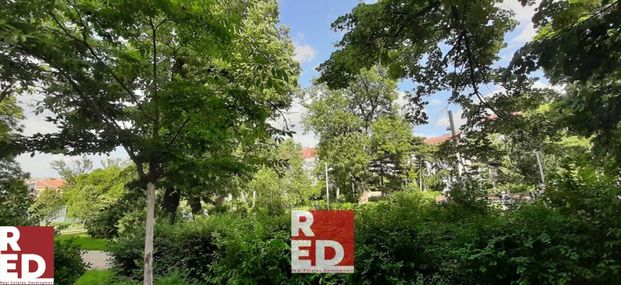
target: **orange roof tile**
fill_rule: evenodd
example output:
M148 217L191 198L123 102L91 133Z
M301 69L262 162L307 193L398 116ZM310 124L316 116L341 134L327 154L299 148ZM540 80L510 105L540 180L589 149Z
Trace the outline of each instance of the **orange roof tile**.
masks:
M65 181L61 179L37 179L36 181L35 188L44 188L57 189L61 187L65 184Z
M450 134L446 134L441 136L436 137L432 137L424 139L423 143L430 145L440 144L452 139L452 135ZM461 134L459 133L456 135L458 136Z
M302 155L303 159L312 158L313 158L317 156L317 148L311 147L307 148L303 148L302 151Z

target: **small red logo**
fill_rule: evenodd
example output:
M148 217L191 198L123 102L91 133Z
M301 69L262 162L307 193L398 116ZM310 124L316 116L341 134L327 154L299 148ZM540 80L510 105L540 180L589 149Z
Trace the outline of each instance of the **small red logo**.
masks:
M0 284L26 284L41 285L54 284L54 231L52 227L14 227L0 226Z
M291 268L293 273L354 273L354 214L352 210L342 211L325 210L323 211L313 211L293 210L291 214Z

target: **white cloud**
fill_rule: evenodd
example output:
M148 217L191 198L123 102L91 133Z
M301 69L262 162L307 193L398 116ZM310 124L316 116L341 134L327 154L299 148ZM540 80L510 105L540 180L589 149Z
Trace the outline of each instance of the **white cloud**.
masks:
M565 85L553 85L539 80L535 82L534 81L533 87L538 88L548 88L560 93L563 94L565 93Z
M500 5L500 7L513 11L515 14L515 19L519 21L521 25L522 24L530 22L533 15L536 7L538 7L541 1L539 0L535 1L535 4L526 6L521 5L520 1L516 0L504 0Z
M442 100L436 99L431 99L429 102L430 106L437 106L442 104Z
M532 40L536 34L536 30L534 28L532 23L529 23L529 24L522 28L521 32L516 36L512 39L512 42L517 42L524 43L528 42Z
M536 32L532 24L531 20L535 12L536 7L538 7L541 1L537 0L533 5L522 6L519 0L504 0L499 6L502 8L510 10L515 13L515 18L519 23L515 31L520 31L517 35L510 39L510 42L515 43L524 43L529 41L535 36Z
M398 92L398 96L395 102L398 106L399 113L403 115L404 113L405 115L405 107L408 103L408 99L406 97L406 92L399 90Z
M309 62L313 60L315 58L316 54L316 50L311 46L307 44L302 44L296 43L294 44L295 50L295 54L293 58L295 60L302 64L303 63Z
M305 132L303 122L303 117L307 110L302 104L301 100L296 98L292 104L290 108L283 112L283 116L278 118L271 123L278 128L283 128L285 125L285 120L290 130L294 132L293 136L293 140L297 143L301 144L304 147L310 147L318 145L318 139L315 133L311 131Z
M55 125L45 120L45 117L54 117L53 113L47 110L40 114L35 113L35 106L38 100L42 99L41 95L28 94L23 96L18 97L18 101L24 112L25 119L21 122L24 127L22 134L26 136L30 136L39 133L43 134L56 132L58 129ZM54 177L58 177L58 173L50 167L51 162L57 160L63 160L68 163L77 157L54 154L35 152L35 155L31 157L31 153L25 153L18 156L16 160L21 166L24 171L30 173L31 177L39 178ZM115 158L128 159L126 154L122 149L117 148L109 155L91 155L87 156L93 161L95 168L101 167L101 161L110 158Z
M25 153L17 157L16 160L21 166L24 171L30 173L31 177L36 178L44 178L59 177L58 173L50 167L51 163L56 160L62 160L68 163L77 158L77 156L68 156L57 154L52 154L36 152L32 158L30 153ZM87 157L93 161L94 168L98 168L102 167L101 162L109 158L126 160L129 158L121 148L117 148L108 155L87 155Z
M437 119L433 124L433 126L440 128L447 129L449 129L450 125L448 114L445 114ZM466 121L462 116L463 112L462 110L457 110L459 111L453 112L453 118L455 125L456 128L458 129L463 125L467 122Z

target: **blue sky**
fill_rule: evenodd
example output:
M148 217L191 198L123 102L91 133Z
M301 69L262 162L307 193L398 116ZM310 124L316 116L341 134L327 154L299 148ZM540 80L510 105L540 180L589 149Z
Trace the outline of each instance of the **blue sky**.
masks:
M310 1L288 0L280 0L280 17L281 23L290 29L290 36L296 47L296 58L302 66L302 72L299 83L303 87L308 87L312 79L319 75L315 69L318 65L326 60L335 49L334 44L340 39L342 34L332 31L329 25L339 16L345 14L362 1L352 0L328 1L324 0ZM460 116L462 112L458 107L447 102L448 92L443 92L428 98L429 104L426 109L429 119L429 124L414 127L413 131L416 135L425 136L438 136L447 132L448 122L447 110L452 110L458 124L464 123ZM530 22L533 12L533 7L521 7L518 0L506 0L500 5L515 12L515 17L520 23L516 29L506 35L505 39L507 46L501 53L498 65L506 66L515 50L533 37L534 31ZM303 134L298 120L294 139L305 146L313 146L317 141L312 134ZM404 91L411 90L413 86L412 82L406 79L399 82L399 90ZM304 110L299 106L294 106L293 114L299 114L293 118L294 122ZM497 90L495 86L483 87L483 93L491 93Z
M290 28L290 37L296 48L296 55L294 59L301 63L302 71L299 84L303 87L308 87L312 79L319 75L315 70L316 66L326 60L335 49L334 45L342 35L330 30L330 24L339 16L345 14L362 1L356 0L314 0L310 1L292 0L280 0L280 16L281 24ZM447 104L448 93L441 93L428 98L429 104L426 109L429 117L429 124L412 128L415 135L426 136L437 136L445 133L448 125L447 110L453 110L457 124L463 123L460 117L461 112L456 106ZM512 32L507 34L505 38L508 46L500 54L501 58L498 64L505 66L509 61L514 51L533 37L534 31L530 22L533 12L533 7L522 8L518 0L504 0L502 6L515 12L520 25ZM32 177L58 177L57 173L49 167L51 161L61 159L69 162L74 158L63 156L37 153L33 158L28 154L20 155L17 160L25 171L30 172ZM318 142L313 133L304 133L301 124L301 118L306 111L296 102L288 112L288 121L294 124L293 130L297 132L294 136L294 140L304 146L313 146ZM39 132L44 133L54 129L54 126L44 121L45 114L35 115L29 102L22 102L25 111L24 134L29 135ZM99 161L107 157L127 159L127 155L122 150L116 150L108 156L89 156L95 163L96 168L100 166ZM413 87L411 81L405 80L398 85L401 91L409 90ZM491 86L482 90L490 93L494 91L495 87Z

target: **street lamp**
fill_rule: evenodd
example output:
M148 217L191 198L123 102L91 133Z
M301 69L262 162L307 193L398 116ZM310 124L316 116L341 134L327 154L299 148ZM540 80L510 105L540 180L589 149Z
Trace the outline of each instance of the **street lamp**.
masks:
M329 202L330 204L329 195L329 187L328 172L333 170L332 168L328 168L328 165L326 161L325 163L325 175L326 191L326 195L327 207L329 210Z

